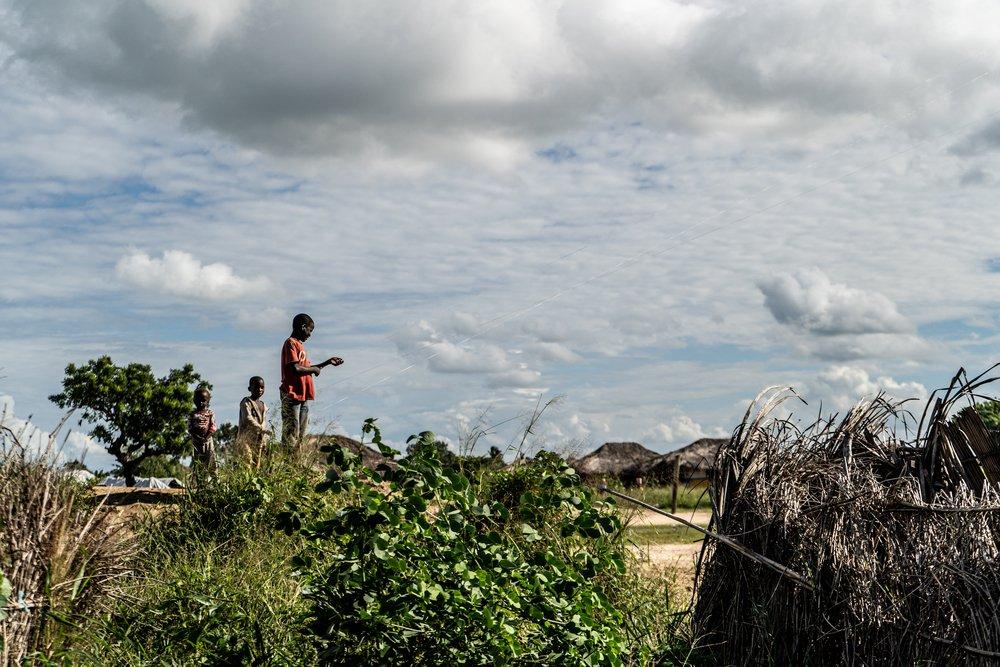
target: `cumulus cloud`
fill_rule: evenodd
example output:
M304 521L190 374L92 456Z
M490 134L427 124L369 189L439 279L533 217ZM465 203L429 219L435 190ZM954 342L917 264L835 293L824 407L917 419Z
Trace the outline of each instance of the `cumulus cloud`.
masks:
M138 250L133 250L120 259L116 266L116 273L123 282L148 291L200 300L219 300L236 299L250 295L261 294L269 289L271 283L265 278L261 277L249 279L237 276L231 267L222 263L203 264L191 254L176 250L166 250L160 259Z
M777 322L811 333L821 335L908 333L914 330L913 324L900 314L892 301L878 292L864 290L833 282L820 269L808 269L792 274L778 275L758 282L757 286L765 298L765 305Z
M39 427L31 421L31 415L27 418L17 417L14 397L7 394L0 394L0 425L10 430L15 438L30 452L39 453L47 453L53 457L52 461L58 465L71 461L80 461L94 470L109 470L117 464L114 458L107 453L106 449L83 432L77 431L64 432L61 438L57 438L52 444L52 450L49 450L50 432Z
M847 409L864 397L872 397L881 392L885 392L889 397L899 400L911 398L924 399L928 392L922 383L910 381L898 381L888 376L871 377L866 369L844 365L835 365L821 372L814 383L808 389L811 398L819 398L841 410Z
M429 321L422 320L398 329L391 335L401 353L419 362L425 362L430 370L439 373L472 374L491 374L490 386L528 386L534 383L539 374L513 363L504 349L491 343L461 344L448 339L447 335L440 333Z
M833 336L803 339L795 345L800 352L824 361L843 362L864 359L880 359L891 358L912 360L930 357L935 351L935 346L917 335L909 334L872 334L856 336Z
M737 3L671 1L597 2L575 5L533 0L471 4L454 0L357 2L316 0L291 4L252 0L213 2L146 0L40 0L15 4L9 13L5 38L16 57L73 84L119 94L155 98L181 109L187 120L281 154L408 155L505 163L533 152L537 138L590 122L598 114L680 131L724 130L728 132L794 131L813 126L818 118L883 111L911 101L932 81L943 88L983 69L996 56L996 43L987 27L1000 20L996 6L973 2L949 3L948 30L940 29L940 11L917 11L892 3L787 2L746 8Z
M643 439L652 443L664 443L668 444L679 443L685 444L701 438L710 437L723 437L727 435L724 430L717 428L709 432L687 415L680 414L659 422L642 434Z

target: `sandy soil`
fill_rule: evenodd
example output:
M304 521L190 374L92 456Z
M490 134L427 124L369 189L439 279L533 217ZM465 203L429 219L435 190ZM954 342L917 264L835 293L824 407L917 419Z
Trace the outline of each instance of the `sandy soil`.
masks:
M634 547L639 557L643 559L651 570L661 571L665 569L673 571L681 588L689 595L693 589L693 581L696 561L702 546L701 540L688 543L638 545ZM633 517L629 525L642 526L677 525L675 521L657 513L647 510ZM698 525L707 526L711 517L711 510L678 512L678 515ZM699 536L692 531L691 540L697 540Z

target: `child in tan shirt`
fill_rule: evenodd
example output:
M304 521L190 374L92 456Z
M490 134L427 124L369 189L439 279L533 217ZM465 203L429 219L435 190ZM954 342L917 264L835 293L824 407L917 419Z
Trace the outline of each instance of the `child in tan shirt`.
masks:
M259 467L263 460L270 434L270 427L267 421L267 405L261 400L265 390L265 380L259 376L255 376L249 379L248 391L250 395L243 398L240 404L238 430L236 441L236 449L249 465L253 467Z

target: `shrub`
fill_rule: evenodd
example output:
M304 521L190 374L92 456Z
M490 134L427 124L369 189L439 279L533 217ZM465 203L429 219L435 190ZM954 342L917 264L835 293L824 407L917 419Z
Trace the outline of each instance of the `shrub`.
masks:
M510 484L494 498L478 498L467 478L456 470L443 470L430 432L411 437L411 453L396 469L373 470L360 466L357 457L339 446L328 447L333 467L316 491L344 497L346 505L332 514L307 504L291 504L281 519L289 532L306 538L308 547L297 560L311 605L311 630L320 645L322 662L330 664L506 664L510 662L556 664L621 664L636 646L625 627L623 615L609 600L610 585L625 572L625 548L620 536L621 524L611 505L596 501L571 469L555 456L539 458L529 472L514 475L531 479L515 502ZM363 427L386 457L398 454L383 444L373 419Z
M178 544L189 541L207 542L221 542L236 538L259 537L274 529L277 515L287 501L310 490L315 482L312 471L282 457L278 457L262 470L238 464L220 467L211 480L189 488L174 512L152 519L153 524L146 527L145 533L150 540L161 543L170 551Z

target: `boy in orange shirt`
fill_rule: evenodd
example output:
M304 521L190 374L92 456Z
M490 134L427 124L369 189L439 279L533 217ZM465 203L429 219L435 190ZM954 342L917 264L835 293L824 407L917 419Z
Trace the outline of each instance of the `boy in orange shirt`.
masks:
M291 336L284 342L281 352L281 383L279 389L281 397L282 429L282 442L285 448L291 451L299 445L307 434L308 418L308 402L315 399L315 390L313 376L318 376L324 366L340 366L344 360L338 357L332 357L316 365L310 363L303 343L311 336L315 326L313 320L308 314L300 313L293 318Z

